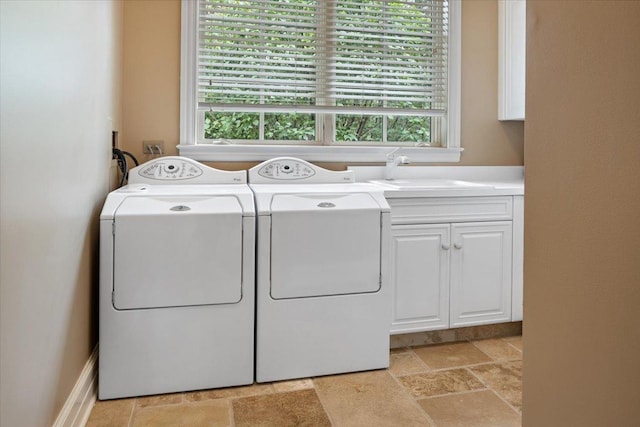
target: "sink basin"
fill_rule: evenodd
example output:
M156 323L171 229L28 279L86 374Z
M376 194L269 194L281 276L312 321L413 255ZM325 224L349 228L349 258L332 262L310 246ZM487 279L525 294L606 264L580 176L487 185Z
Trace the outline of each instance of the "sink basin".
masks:
M444 190L451 189L462 190L467 189L471 190L481 188L492 188L490 185L459 180L449 179L405 179L383 180L373 180L371 182L400 190L427 190L431 189L436 190Z

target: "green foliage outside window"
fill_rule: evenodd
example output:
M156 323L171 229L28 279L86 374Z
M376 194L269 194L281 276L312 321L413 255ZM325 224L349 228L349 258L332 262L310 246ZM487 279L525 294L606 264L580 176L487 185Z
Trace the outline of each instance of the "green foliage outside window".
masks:
M204 126L205 139L259 140L260 114L240 112L228 113L216 113L206 112ZM312 141L316 140L315 131L315 118L313 114L264 113L264 140L301 141ZM382 141L382 116L360 115L336 115L335 141L346 142L368 141L372 142ZM417 143L429 140L431 118L418 116L387 116L387 142L412 142Z

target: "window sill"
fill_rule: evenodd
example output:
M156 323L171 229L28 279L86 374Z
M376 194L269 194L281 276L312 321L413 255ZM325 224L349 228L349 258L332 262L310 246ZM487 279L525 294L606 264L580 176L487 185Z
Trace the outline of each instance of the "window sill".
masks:
M397 147L318 146L289 146L239 145L220 145L201 144L197 145L178 145L179 155L200 161L261 161L276 157L287 156L295 157L310 161L337 162L385 162L387 155L397 149ZM402 147L396 153L408 156L412 162L459 162L463 148Z

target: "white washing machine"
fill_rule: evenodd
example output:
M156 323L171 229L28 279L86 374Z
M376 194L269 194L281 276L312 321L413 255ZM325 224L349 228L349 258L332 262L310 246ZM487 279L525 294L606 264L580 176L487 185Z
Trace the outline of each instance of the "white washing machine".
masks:
M178 157L161 157L130 170L129 185L108 194L100 219L99 372L99 399L106 399L248 384L254 380L255 236L255 213L253 195L246 182L246 171L230 172L213 169L189 159Z
M262 382L383 368L389 365L389 334L391 318L391 297L389 286L390 209L380 188L371 184L355 183L353 171L330 171L296 158L277 158L265 162L249 170L249 184L255 195L258 218L257 228L256 380Z

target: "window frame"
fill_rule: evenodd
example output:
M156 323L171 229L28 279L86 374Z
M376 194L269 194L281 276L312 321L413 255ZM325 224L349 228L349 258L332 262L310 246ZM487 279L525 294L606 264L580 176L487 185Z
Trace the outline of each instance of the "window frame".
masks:
M180 110L180 143L178 147L180 155L203 161L254 161L264 160L279 156L296 156L312 161L349 162L383 162L390 152L396 151L408 156L415 162L459 162L462 150L460 142L461 76L461 0L449 0L448 76L449 76L447 113L447 147L421 147L369 145L297 145L285 144L281 145L257 144L217 144L199 143L196 136L197 122L197 56L198 48L197 31L198 27L197 0L182 0L181 29Z

